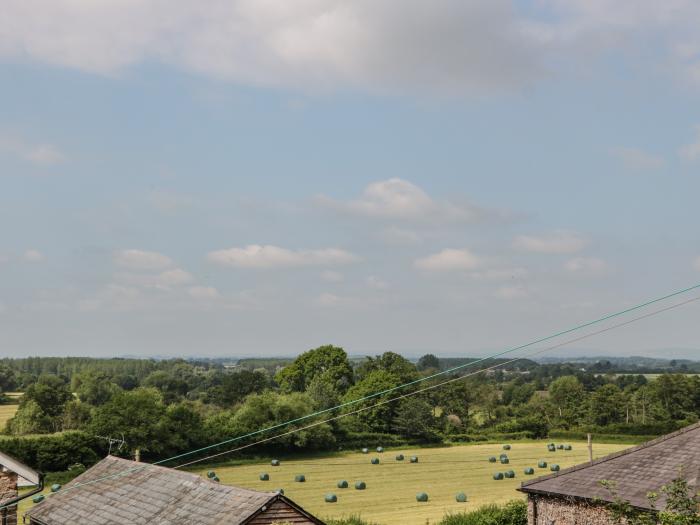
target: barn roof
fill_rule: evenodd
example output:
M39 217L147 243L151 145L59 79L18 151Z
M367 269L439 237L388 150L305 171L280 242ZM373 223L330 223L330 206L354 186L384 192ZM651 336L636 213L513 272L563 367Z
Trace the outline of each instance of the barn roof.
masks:
M276 492L261 492L219 484L191 473L145 463L138 463L120 458L109 456L64 486L60 491L33 507L26 514L37 524L53 525L79 522L84 525L114 525L129 524L182 525L194 523L205 525L241 525L261 512L276 500L283 500L308 516L313 522L322 523ZM70 489L78 484L84 484L79 488Z
M611 502L615 499L611 492L600 485L601 480L615 481L617 495L634 506L640 508L651 508L646 495L650 492L657 492L659 496L656 506L662 509L665 505L665 495L660 492L661 487L678 477L680 471L691 487L697 491L700 486L700 422L648 442L596 460L559 471L553 474L522 483L520 490L527 493Z

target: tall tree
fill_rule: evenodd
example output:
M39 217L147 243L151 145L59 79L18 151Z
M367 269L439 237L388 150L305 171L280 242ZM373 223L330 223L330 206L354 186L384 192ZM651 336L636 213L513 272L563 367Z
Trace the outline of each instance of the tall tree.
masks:
M346 353L342 348L329 345L325 345L306 352L297 357L294 362L276 374L275 379L283 392L303 392L315 377L322 375L330 384L336 392L345 393L353 383L353 371Z

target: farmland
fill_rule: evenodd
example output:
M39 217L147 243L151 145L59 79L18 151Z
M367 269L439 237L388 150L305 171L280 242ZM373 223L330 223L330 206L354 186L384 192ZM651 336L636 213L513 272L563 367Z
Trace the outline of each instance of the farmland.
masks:
M4 404L0 406L0 431L4 428L6 423L10 418L14 416L15 412L17 411L18 405L16 404Z
M549 469L536 468L539 459L557 463L563 468L588 460L588 453L584 442L572 442L572 451L547 452L546 442L515 442L509 451L503 451L500 445L490 444L433 448L401 449L386 451L380 454L372 451L368 454L357 452L315 459L283 460L279 467L272 467L268 461L238 465L224 465L213 468L223 483L259 490L272 491L282 487L285 494L319 517L337 517L358 514L371 521L389 525L400 524L425 524L427 520L435 522L446 513L473 509L485 503L504 502L521 496L516 489L523 480L550 473ZM629 445L595 444L594 456L599 457L625 448ZM496 481L491 478L495 472L503 472L510 469L516 472L515 478ZM511 462L507 465L488 463L489 456L498 456L506 452ZM428 492L428 503L417 503L415 496L417 492ZM324 503L324 496L327 492L338 495L338 503ZM468 503L456 503L455 496L459 491L468 494ZM367 484L366 491L354 490L354 483L361 480ZM523 471L528 466L535 467L535 476L524 476ZM339 489L335 484L342 479L349 481L349 488ZM305 474L306 483L293 482L296 474ZM259 481L259 475L264 472L269 473L270 481ZM409 463L411 455L418 455L418 463ZM404 461L395 461L396 454L404 454ZM380 458L380 463L376 465L370 463L371 458ZM208 468L195 470L205 476Z

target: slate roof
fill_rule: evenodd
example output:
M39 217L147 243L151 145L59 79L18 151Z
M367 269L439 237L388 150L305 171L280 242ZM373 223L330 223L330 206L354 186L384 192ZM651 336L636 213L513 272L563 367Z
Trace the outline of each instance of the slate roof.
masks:
M279 499L298 507L276 492L261 492L219 484L194 474L159 466L109 456L67 484L58 492L30 509L26 514L36 523L50 525L77 523L84 525L118 525L129 524L182 525L195 523L205 525L240 525L258 513L264 507ZM72 485L90 483L71 490Z
M700 423L698 423L632 448L586 463L562 470L556 473L522 483L520 490L525 493L569 497L588 500L600 499L611 503L614 498L609 491L599 485L599 481L608 480L616 482L615 490L618 496L639 508L650 508L646 494L650 492L657 492L659 496L656 507L663 510L665 503L665 496L660 491L661 487L678 477L679 469L682 469L682 475L696 492L700 487Z

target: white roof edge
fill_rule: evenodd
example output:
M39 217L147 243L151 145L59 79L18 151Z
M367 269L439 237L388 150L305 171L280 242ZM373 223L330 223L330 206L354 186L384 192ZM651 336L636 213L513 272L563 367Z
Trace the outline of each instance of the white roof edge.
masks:
M18 461L10 456L0 452L0 466L6 468L6 469L15 473L20 477L33 485L40 485L40 474L36 471Z

